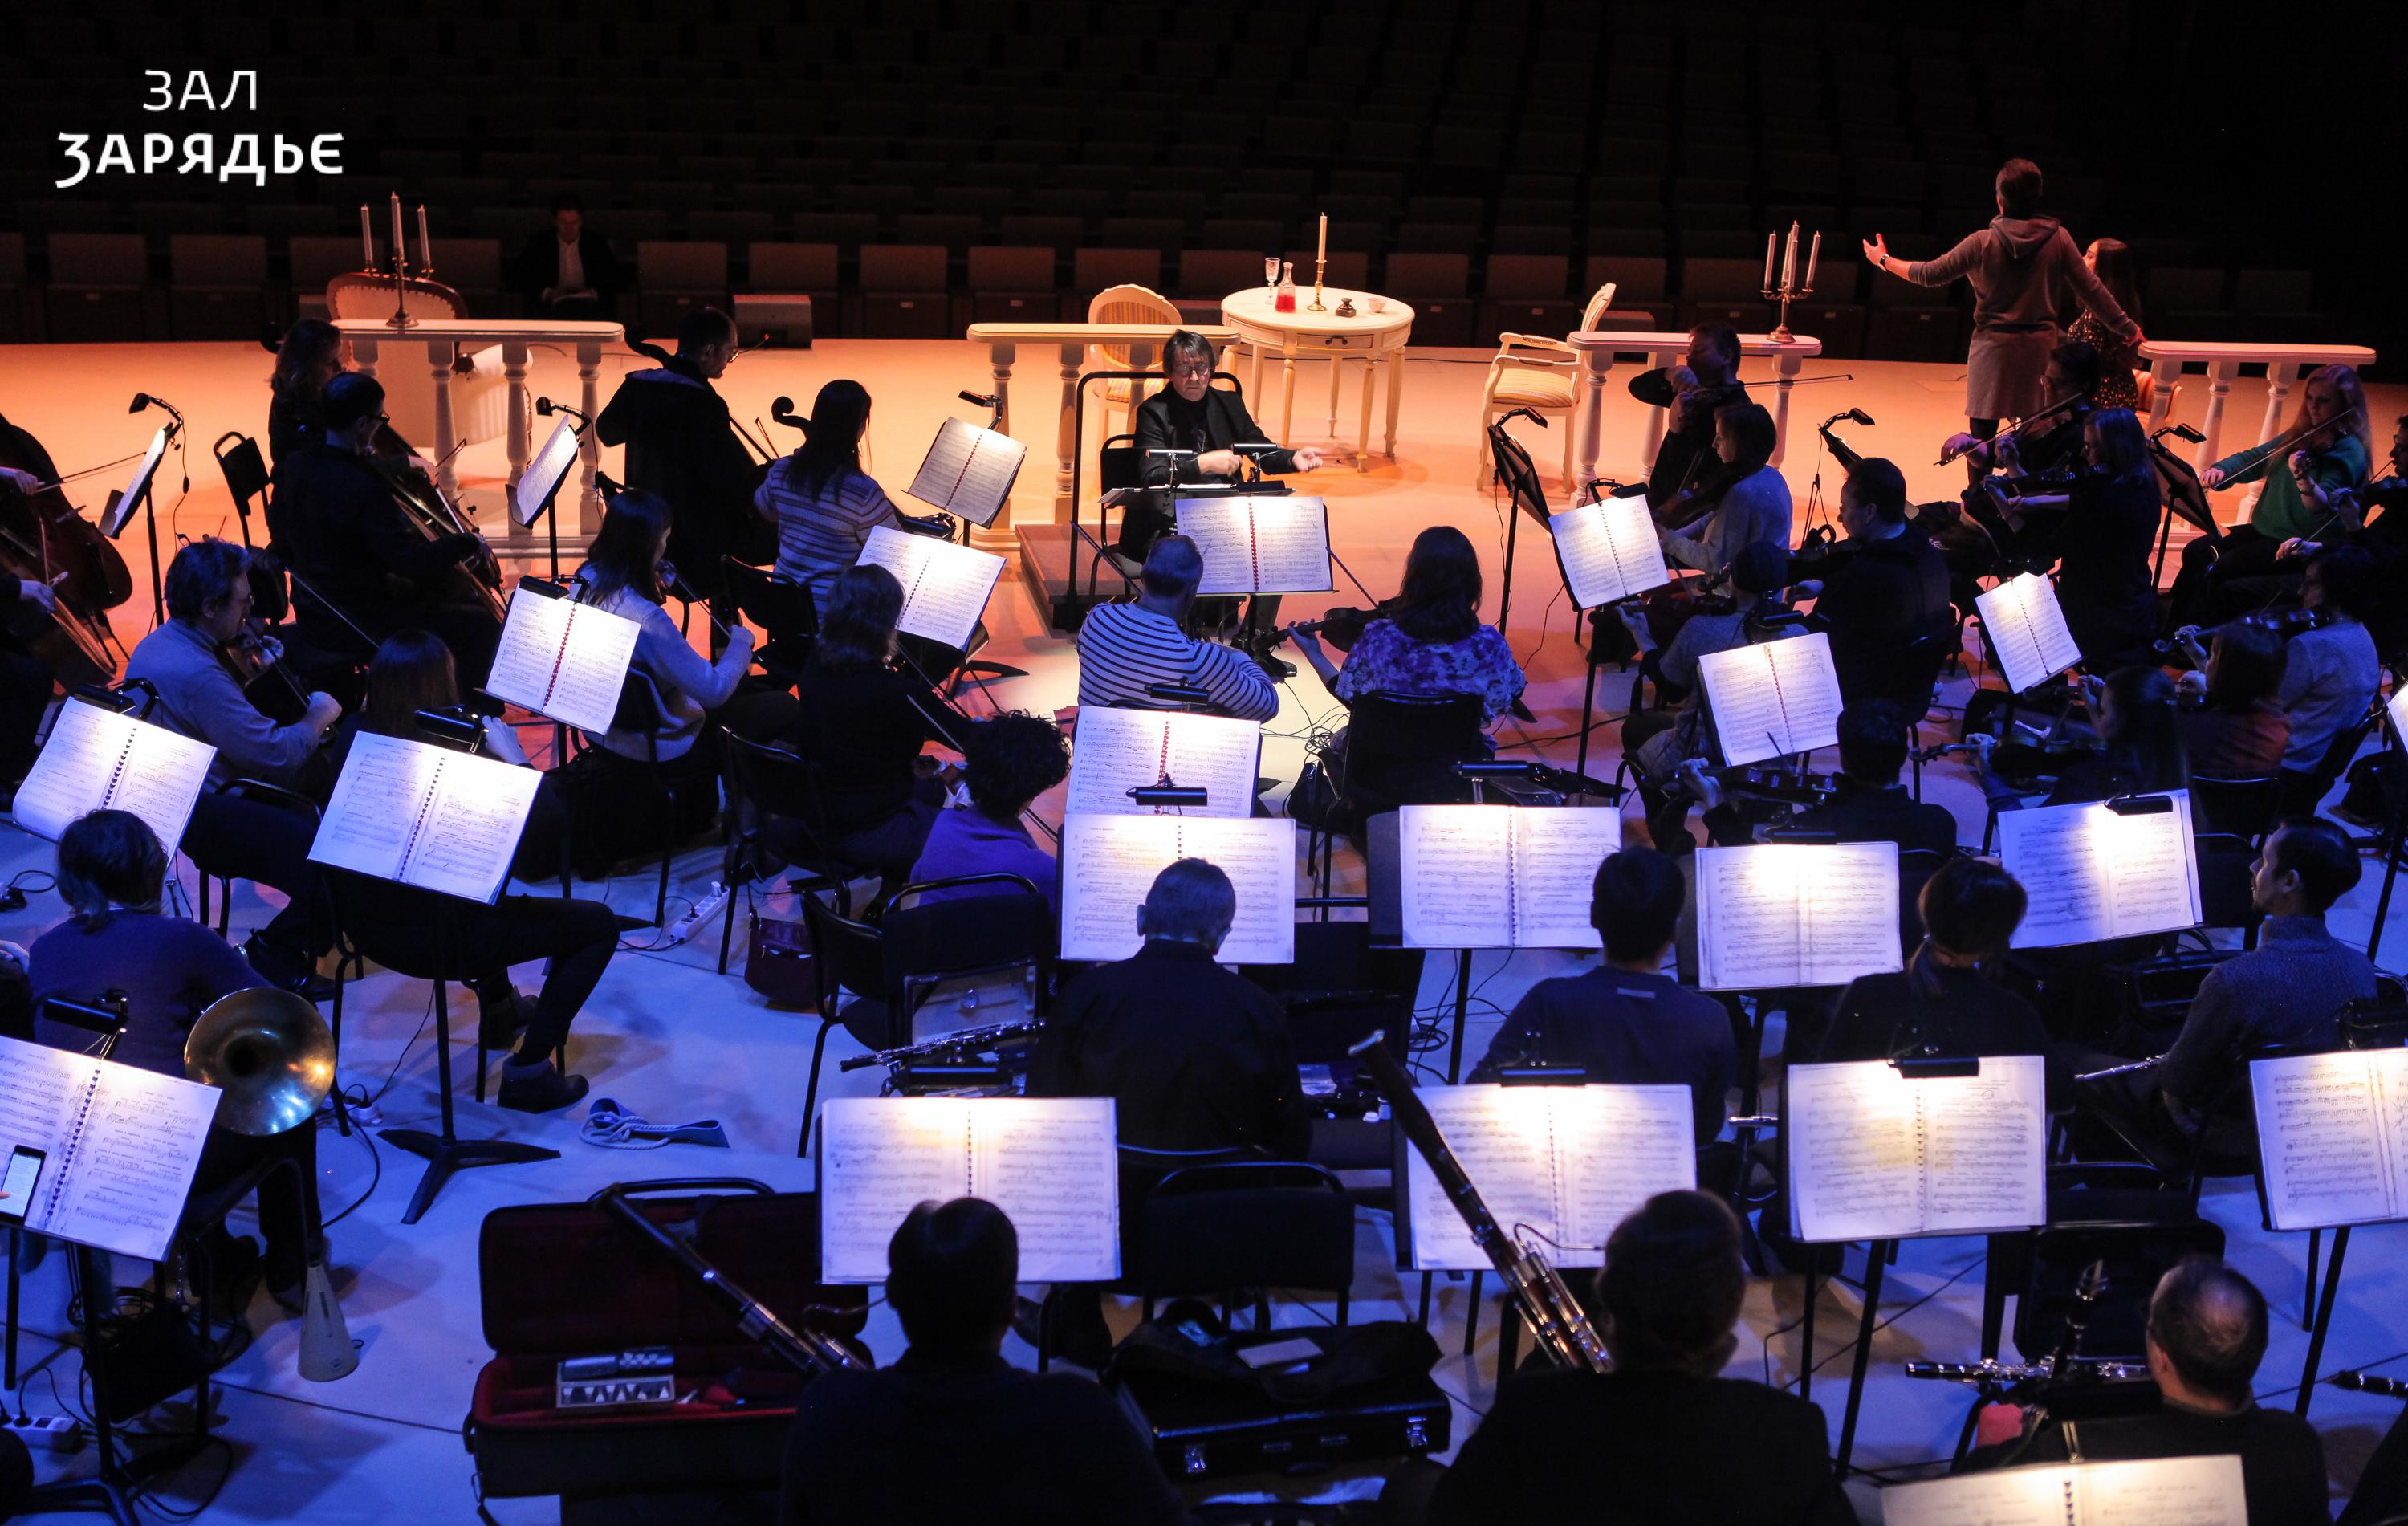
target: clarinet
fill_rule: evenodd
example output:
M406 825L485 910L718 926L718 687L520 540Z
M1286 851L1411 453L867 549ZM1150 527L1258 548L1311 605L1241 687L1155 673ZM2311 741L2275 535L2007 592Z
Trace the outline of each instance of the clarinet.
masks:
M1609 1371L1612 1362L1603 1344L1561 1277L1541 1255L1518 1245L1497 1222L1416 1093L1415 1084L1385 1046L1384 1031L1375 1031L1348 1051L1364 1065L1373 1084L1388 1101L1397 1125L1421 1155L1512 1296L1521 1302L1537 1346L1563 1368L1598 1373Z
M989 1049L1010 1038L1035 1033L1044 1026L1039 1020L1025 1018L947 1033L921 1043L849 1058L840 1062L840 1070L849 1072L877 1065L895 1065L917 1058L954 1051Z
M1971 1362L1909 1361L1904 1364L1904 1375L1911 1378L1968 1383L1979 1386L2002 1388L2024 1383L2054 1381L2057 1375L2053 1358L2044 1357L2036 1362L2007 1362L1992 1360ZM2073 1364L2079 1374L2104 1381L2130 1381L2148 1377L2146 1364L2105 1361L2081 1361Z
M2352 1370L2346 1370L2334 1374L2330 1380L2335 1387L2347 1390L2366 1392L2397 1399L2408 1399L2408 1379L2390 1377Z
M709 1260L651 1220L626 1196L626 1184L614 1184L596 1195L600 1205L734 1310L740 1329L774 1355L807 1375L847 1370L867 1370L869 1364L839 1342L808 1328L791 1327L765 1304L730 1280Z

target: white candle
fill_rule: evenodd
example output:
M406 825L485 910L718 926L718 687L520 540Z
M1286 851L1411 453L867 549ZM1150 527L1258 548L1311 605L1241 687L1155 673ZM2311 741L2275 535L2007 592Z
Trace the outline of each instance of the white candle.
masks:
M395 258L396 273L400 271L406 260L406 249L402 208L397 194L393 194L390 198L392 243Z
M364 269L374 269L377 264L373 238L371 215L368 204L363 203L360 209L364 251Z
M1796 275L1796 256L1799 230L1798 224L1794 220L1786 239L1784 258L1782 264L1781 289L1794 294L1797 289L1794 279Z
M422 270L432 271L431 251L425 205L422 203L417 207L417 215Z
M1327 218L1326 212L1319 215L1318 240L1316 255L1317 264L1326 264L1327 230Z
M1820 231L1813 236L1803 287L1801 291L1810 292L1813 289L1814 274L1819 256Z
M1767 238L1764 271L1761 288L1768 293L1772 289L1777 238L1776 234L1769 232Z

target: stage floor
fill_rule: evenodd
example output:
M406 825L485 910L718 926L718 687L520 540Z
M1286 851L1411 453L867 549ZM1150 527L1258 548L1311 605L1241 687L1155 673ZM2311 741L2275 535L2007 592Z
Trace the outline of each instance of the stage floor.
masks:
M321 1387L295 1376L295 1326L255 1303L258 1342L224 1372L223 1409L236 1462L208 1520L471 1520L470 1470L457 1429L485 1350L478 1327L477 1226L509 1203L577 1200L612 1180L731 1173L790 1188L810 1187L813 1168L793 1154L815 1020L769 1009L735 977L715 974L717 923L691 943L653 949L639 932L613 963L571 1038L571 1064L628 1110L654 1120L720 1119L735 1147L619 1155L581 1144L572 1113L532 1119L457 1098L462 1135L500 1134L560 1148L559 1161L475 1170L453 1179L422 1224L399 1225L419 1162L390 1147L323 1135L322 1192L330 1216L360 1202L332 1231L332 1263L362 1362L349 1378ZM136 390L169 397L191 420L191 492L171 459L161 472L162 535L236 534L232 507L207 445L225 431L264 432L268 357L254 345L23 347L0 351L0 412L42 439L66 472L140 450L154 422L123 414ZM1326 469L1297 483L1329 500L1335 549L1375 596L1392 593L1412 535L1433 522L1461 526L1484 551L1495 612L1506 521L1500 499L1473 480L1484 352L1419 352L1410 360L1397 461ZM1892 1469L1947 1455L1964 1410L1961 1389L1903 1380L1899 1361L1973 1356L1981 1325L1980 1240L1911 1242L1888 1277L1856 1457L1863 1465ZM942 416L976 413L953 394L988 387L985 349L968 343L832 340L811 351L747 354L723 384L738 419L765 418L780 394L806 411L820 383L849 375L875 396L868 465L899 496ZM1817 361L1794 398L1787 473L1803 520L1819 457L1813 423L1853 405L1880 421L1845 436L1857 450L1899 460L1917 499L1945 497L1962 479L1931 460L1958 419L1962 367ZM436 1095L426 986L378 971L348 998L343 1079L366 1087L384 1126L432 1125ZM1524 538L1508 633L1529 670L1535 724L1504 727L1501 750L1571 762L1584 673L1551 554ZM2287 1404L2305 1350L2298 1320L2305 1242L2261 1230L2253 1190L2243 1181L2210 1189L2204 1209L2229 1231L2232 1261L2267 1289L2276 1319L2260 1397ZM2394 1226L2358 1232L2324 1370L2408 1357L2408 1231ZM1003 579L988 612L995 658L1029 669L993 691L1002 706L1050 713L1076 698L1069 642L1049 634L1017 578ZM1456 1399L1458 1440L1492 1397L1497 1322L1493 1285L1472 1356L1461 1355L1469 1283L1439 1283L1440 1380ZM1794 1382L1800 1280L1784 1275L1753 1283L1734 1372ZM56 1257L27 1280L27 1361L55 1358L22 1396L38 1413L76 1395L76 1360L54 1341L67 1327ZM1529 983L1584 966L1568 954L1521 953L1475 959L1471 1055ZM1343 712L1308 672L1288 684L1266 738L1264 772L1292 781L1311 734L1339 725ZM1052 490L1053 369L1032 364L1019 374L1014 433L1031 445L1017 511L1042 516ZM2315 1404L2338 1489L2345 1489L2398 1404L2325 1389ZM1818 1312L1814 1391L1837 1433L1859 1298L1853 1285L1832 1285ZM1362 1216L1354 1317L1409 1315L1416 1285L1395 1273L1391 1224ZM1645 411L1622 393L1619 368L1608 388L1602 473L1633 473ZM461 473L485 524L498 528L503 452L494 441L464 452ZM1982 832L1979 793L1953 757L1926 771L1927 793L1956 812L1968 842ZM1299 383L1296 444L1323 439L1327 384L1309 368ZM125 540L142 594L115 615L128 646L149 626L149 576L136 528ZM0 936L24 943L63 915L47 891L0 920ZM580 891L649 915L654 880L640 870ZM50 845L16 830L0 834L0 875L50 868ZM838 1073L852 1041L833 1036L821 1095L872 1094L875 1072ZM674 895L704 895L719 868L716 850L695 848L675 864ZM2380 881L2372 875L2335 911L2335 931L2363 941ZM543 353L533 367L538 391L574 396L573 362ZM2252 434L2262 404L2245 382L2228 414L2233 446ZM216 1478L214 1460L187 1468L167 1492L188 1505ZM492 1503L506 1526L554 1519L550 1500ZM1562 437L1516 425L1551 484ZM1451 963L1433 960L1421 1000L1433 1012L1450 1001ZM1589 771L1609 777L1619 758L1612 724L1597 730ZM1608 669L1598 685L1598 714L1620 714L1628 680ZM900 1332L882 1306L869 1327L881 1360L900 1352ZM79 482L75 500L95 512L121 467ZM237 936L270 908L247 885L234 907ZM1282 1323L1329 1318L1327 1303L1283 1301ZM1345 594L1290 598L1293 616L1361 599ZM2379 421L2408 406L2408 389L2375 387ZM2193 380L2173 416L2197 423L2206 388ZM1350 441L1356 408L1350 377L1336 432ZM642 361L607 356L603 392ZM1870 1486L1857 1481L1860 1511L1877 1519ZM1956 679L1943 698L1960 707L1969 683ZM1824 472L1824 503L1836 499L1837 471ZM1361 878L1340 854L1340 887ZM89 1470L89 1447L64 1467Z

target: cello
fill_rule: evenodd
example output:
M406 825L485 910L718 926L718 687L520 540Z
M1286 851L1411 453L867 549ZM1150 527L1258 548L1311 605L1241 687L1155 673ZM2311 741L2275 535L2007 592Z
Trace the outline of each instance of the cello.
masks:
M9 634L47 666L64 687L112 683L120 665L106 612L127 601L133 591L132 574L114 545L66 499L53 458L33 435L0 417L0 465L34 475L40 486L27 493L12 482L0 485L0 575L51 587L55 609L27 599L14 602L7 614Z

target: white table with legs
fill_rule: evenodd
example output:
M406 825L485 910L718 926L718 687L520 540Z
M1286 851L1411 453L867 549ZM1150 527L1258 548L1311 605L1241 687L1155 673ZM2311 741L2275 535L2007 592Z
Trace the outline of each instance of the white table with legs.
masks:
M1404 353L1415 311L1407 304L1374 294L1332 288L1323 289L1324 312L1305 311L1313 299L1310 287L1297 290L1297 311L1274 311L1274 293L1268 287L1254 287L1229 295L1222 303L1223 322L1253 353L1249 404L1268 431L1270 420L1261 410L1265 356L1277 353L1283 360L1283 394L1275 442L1290 446L1297 360L1326 359L1331 364L1327 431L1336 435L1340 380L1347 360L1364 361L1359 430L1354 455L1357 470L1369 468L1374 379L1384 370L1387 389L1384 453L1393 462L1402 390ZM1341 299L1354 309L1350 316L1339 316Z

